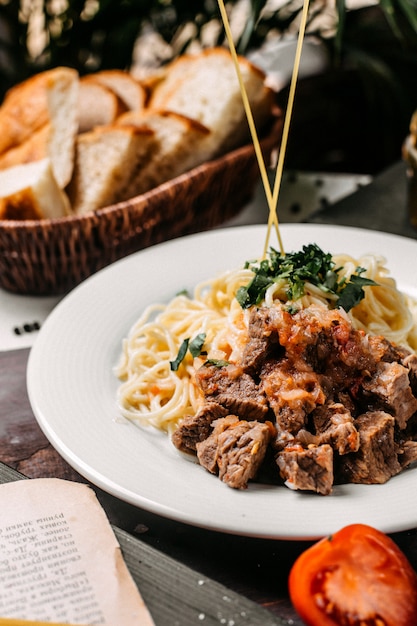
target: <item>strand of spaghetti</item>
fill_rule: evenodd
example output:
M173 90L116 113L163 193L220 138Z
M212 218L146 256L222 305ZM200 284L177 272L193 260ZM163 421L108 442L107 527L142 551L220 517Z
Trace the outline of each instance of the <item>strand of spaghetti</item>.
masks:
M242 78L237 55L233 39L227 14L223 0L218 0L219 7L229 45L232 58L235 66L241 92L244 107L259 167L266 197L269 209L269 215L272 215L281 252L283 253L283 247L280 234L276 209L273 205L273 198L271 188L267 174L264 160L260 146L254 121L250 105Z
M284 162L294 101L296 85L297 81L304 37L306 27L309 4L309 0L304 0L303 8L294 62L286 113L284 121L283 132L279 154L274 185L272 207L272 214L270 210L268 222L267 234L265 243L263 256L265 258L269 244L272 222L275 222L276 209L278 204L279 192L281 185Z

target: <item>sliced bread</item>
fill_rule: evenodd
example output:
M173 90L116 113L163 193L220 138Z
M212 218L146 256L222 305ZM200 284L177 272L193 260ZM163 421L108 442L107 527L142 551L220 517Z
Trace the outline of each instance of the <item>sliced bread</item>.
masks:
M50 160L55 179L62 190L64 189L71 179L74 165L75 139L75 134L69 142L69 136L65 132L65 126L61 124L57 126L47 123L32 134L26 141L15 147L0 155L0 170L4 170L11 167L21 164L26 164L41 160L46 158Z
M128 112L124 114L117 120L117 124L141 126L145 125L153 130L158 141L159 145L158 151L151 155L140 171L137 182L139 194L144 192L162 183L174 178L200 164L204 159L201 148L210 132L207 128L198 122L180 114L170 111L156 111L146 110L142 112Z
M229 51L223 48L212 48L195 55L184 55L169 65L163 80L156 84L149 101L149 107L176 111L197 120L210 129L211 133L205 151L211 156L216 156L241 145L250 138L249 128L244 108L236 69ZM271 118L273 106L274 93L265 83L265 74L246 59L239 56L239 67L257 129L258 133Z
M71 69L60 67L37 75L9 91L0 109L0 154L17 149L16 153L12 153L5 157L5 167L19 163L19 154L22 158L21 163L29 162L46 156L50 157L58 184L63 188L70 181L73 165L75 136L78 130L77 109L79 80L77 72ZM28 142L28 146L22 146Z
M18 220L52 218L63 217L71 212L66 194L60 188L55 179L49 158L31 163L15 166L0 172L0 220Z
M68 136L76 131L76 104L78 96L78 87L79 81L78 74L75 70L65 67L59 67L54 69L40 73L17 85L8 91L0 108L0 153L18 145L30 137L32 133L48 123L58 127L65 123Z
M127 110L127 108L121 99L112 90L96 81L90 75L80 78L80 84L78 104L78 123L79 133L87 132L98 126L102 126L112 124L118 116Z
M138 188L137 180L139 171L157 148L158 143L152 130L148 128L132 126L112 125L95 128L93 131L79 135L76 142L76 154L73 178L68 188L68 193L73 211L78 215L87 213L135 196Z
M102 70L90 75L91 79L113 91L124 104L127 110L136 111L142 110L146 106L147 94L146 88L130 74L126 71L115 69L110 70Z

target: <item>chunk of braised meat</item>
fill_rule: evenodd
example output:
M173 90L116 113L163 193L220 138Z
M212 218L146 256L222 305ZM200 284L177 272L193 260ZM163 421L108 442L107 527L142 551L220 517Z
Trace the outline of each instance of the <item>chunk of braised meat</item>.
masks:
M342 379L352 368L356 371L363 369L368 369L373 358L367 349L364 333L353 328L345 313L337 309L331 310L319 305L313 305L292 315L281 307L277 307L276 320L278 324L279 342L285 349L287 358L301 358L315 371L319 373L331 372L332 377L336 380L338 376L337 367L342 369Z
M364 333L355 330L344 313L316 305L300 311L292 315L281 307L270 319L271 324L273 319L278 326L279 343L285 351L285 357L274 361L278 369L271 376L273 359L267 360L260 373L265 392L276 415L295 411L292 417L283 419L294 423L294 428L290 428L290 432L296 432L297 428L302 427L303 417L324 402L320 389L327 398L348 402L350 410L354 408L349 400L358 391L364 374L375 369L375 360L370 350ZM285 396L293 401L293 405L283 409L284 400L275 401L279 393L280 379ZM295 389L303 396L298 404ZM285 428L285 421L280 425Z
M259 372L266 359L274 352L279 355L281 350L279 345L276 318L274 313L274 309L264 307L260 308L253 308L249 317L248 330L248 341L243 352L240 364L243 370L253 375Z
M315 439L313 435L308 431L302 429L296 434L292 434L287 430L281 429L277 423L275 424L276 430L276 435L271 442L271 446L275 454L281 451L288 446L291 446L299 443L298 438L299 433L306 433L307 440L303 442L307 445L311 443L315 443Z
M410 384L413 394L417 396L417 355L411 352L405 351L402 355L401 360L401 364L405 366L409 373Z
M219 367L215 365L210 364L201 366L196 372L195 377L197 383L208 400L214 401L227 409L229 413L237 414L241 419L252 420L264 420L269 408L265 396L254 379L240 368L234 365L230 365Z
M281 476L289 488L296 490L312 491L323 495L327 495L331 493L334 480L333 467L333 450L331 446L327 444L316 446L310 446L305 448L299 444L292 445L294 446L289 445L277 455L276 460Z
M176 448L184 452L191 453L196 451L196 444L209 436L212 430L211 425L213 421L227 415L228 410L214 402L206 402L198 411L195 415L186 416L172 435L172 441Z
M393 344L383 337L370 335L368 339L370 348L376 362L382 361L391 363L393 362L397 362L404 366L408 371L411 389L414 395L417 395L417 355L405 347Z
M229 486L236 489L245 489L249 481L255 477L264 459L273 431L268 424L255 421L240 420L237 416L230 415L225 418L220 419L213 422L213 432L207 439L197 444L197 454L200 464L212 473L218 474L219 478Z
M364 393L371 405L373 404L382 408L394 416L400 429L405 429L408 420L417 410L417 399L413 394L410 385L409 374L407 368L396 362L381 362L376 365L376 369L371 378L363 381L362 385Z
M319 405L325 402L326 396L321 385L319 376L304 362L300 358L295 364L293 360L285 358L278 361L268 361L264 366L261 373L261 387L264 392L270 406L274 412L278 428L296 434L305 424L307 415Z
M368 335L367 339L369 348L376 362L382 361L387 362L400 361L406 350L392 343L384 337L379 335Z
M356 416L358 412L356 403L352 394L352 387L349 389L344 389L337 392L336 397L336 401L340 402L344 406L345 410L350 412L352 416ZM356 387L354 384L355 392L356 395Z
M370 336L355 330L344 312L314 305L293 313L286 306L252 309L249 321L248 342L238 363L220 367L209 362L196 372L195 379L205 398L205 403L196 416L185 418L173 436L174 444L181 450L197 452L201 464L234 487L243 488L265 464L264 444L268 449L268 463L274 459L280 475L291 488L327 494L331 492L335 471L338 482L381 483L417 460L417 443L413 439L417 430L417 356L405 348L394 345L382 337ZM275 421L273 436L266 420L272 417Z
M413 463L417 462L417 442L415 441L407 440L400 446L398 452L398 460L402 468L403 469L408 467Z
M349 410L342 403L330 403L316 409L313 413L312 418L317 442L321 444L328 443L341 455L357 451L360 444L360 438L359 433L354 424L354 420Z
M394 417L383 411L369 411L355 419L355 425L359 432L360 438L360 446L357 452L340 457L340 465L337 479L345 482L365 484L382 484L401 471L401 466L398 460L397 451L397 446L394 439L395 425Z

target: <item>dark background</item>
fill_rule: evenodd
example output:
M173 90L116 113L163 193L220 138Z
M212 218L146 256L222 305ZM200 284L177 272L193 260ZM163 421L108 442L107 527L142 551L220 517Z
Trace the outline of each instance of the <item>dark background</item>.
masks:
M286 159L286 168L305 171L349 172L375 174L401 158L401 146L408 132L411 115L417 107L417 0L385 0L378 5L347 11L343 0L336 2L337 12L330 27L325 0L310 0L309 18L306 36L316 39L326 48L329 66L318 75L302 79L298 84ZM209 45L224 45L225 41L217 3L213 0L136 0L66 1L55 6L53 2L44 2L41 12L41 45L35 53L28 46L28 35L33 27L33 15L20 0L1 0L0 5L0 100L10 87L34 73L59 65L75 67L81 75L107 68L131 69L135 44L141 34L152 31L166 44L169 52L160 62L166 62L187 50L191 44L207 45L203 36L205 25L218 21L218 36ZM266 14L262 12L266 0L252 0L245 27L237 38L236 45L241 53L259 48L268 37L296 34L302 3L296 0L288 0L280 9ZM285 110L288 94L286 88L278 94L278 103ZM230 9L239 2L229 1L226 6Z

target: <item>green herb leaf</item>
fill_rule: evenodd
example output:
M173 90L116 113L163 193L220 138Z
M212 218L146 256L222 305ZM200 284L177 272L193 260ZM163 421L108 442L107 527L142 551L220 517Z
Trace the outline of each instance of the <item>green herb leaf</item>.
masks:
M361 268L357 268L358 275L354 275L348 280L343 276L339 278L339 273L342 268L335 268L335 264L330 253L325 253L314 243L303 247L301 251L280 255L274 248L270 249L268 258L258 263L254 262L246 262L245 267L253 271L254 275L251 281L245 286L240 287L235 295L242 308L247 308L261 303L269 286L278 281L282 280L286 282L287 288L286 294L289 300L297 300L304 295L306 282L316 286L325 293L331 293L338 296L337 305L348 311L364 297L363 285L375 285L374 281L360 277L365 270Z
M373 285L374 287L377 283L374 281L358 275L352 275L349 282L347 282L337 301L337 306L344 309L347 312L359 304L362 299L364 298L365 294L363 287Z
M170 367L171 371L177 371L186 354L188 348L189 342L189 338L185 338L180 347L176 358L172 361L170 361Z
M291 305L289 305L285 307L285 309L288 313L292 315L296 314L299 310L299 308L295 306Z
M264 273L257 272L254 277L247 287L240 287L237 292L236 297L242 308L247 308L255 304L259 304L262 300L268 287L273 283Z
M199 333L189 344L189 350L191 354L194 358L200 355L201 354L201 350L204 344L206 337L206 333Z
M214 359L207 359L209 360L205 361L204 366L207 366L212 365L219 368L228 366L230 364L228 361L219 359L220 360Z
M184 359L186 355L188 349L194 358L201 354L201 348L203 347L206 337L206 333L199 333L192 341L188 338L184 339L180 347L176 358L172 361L170 361L170 367L171 371L177 371L180 365Z

